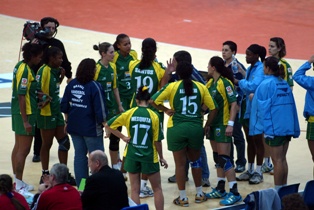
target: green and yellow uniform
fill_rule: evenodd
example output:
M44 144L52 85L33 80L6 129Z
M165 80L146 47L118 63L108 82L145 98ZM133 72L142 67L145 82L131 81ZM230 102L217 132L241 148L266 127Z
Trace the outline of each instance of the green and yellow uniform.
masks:
M118 83L118 87L120 95L120 99L122 103L123 108L127 110L129 109L133 94L131 86L131 78L129 70L129 65L130 61L137 60L137 52L133 50L131 50L129 54L125 57L121 55L119 51L115 51L115 53L113 61L116 65Z
M131 138L124 151L125 163L124 167L126 171L133 173L140 173L149 174L154 173L159 171L159 163L158 154L154 142L160 141L164 138L158 116L155 112L150 109L146 107L136 107L128 110L110 119L107 123L112 129L116 130L120 126L125 126L127 130L128 136Z
M152 98L157 105L161 104L164 100L169 100L170 108L176 112L171 116L169 118L167 126L167 137L168 149L172 151L178 151L186 147L197 149L201 148L203 144L204 133L203 128L203 123L202 104L205 104L211 110L215 109L217 105L213 99L204 85L198 82L193 81L193 94L190 96L186 96L182 80L175 82L165 85L162 89L152 96Z
M47 105L40 109L38 113L37 120L38 128L43 129L53 129L59 126L64 126L64 121L63 116L60 109L60 99L59 95L60 91L60 80L61 70L58 68L52 68L45 63L38 71L36 77L37 82L38 82L37 86L37 90L49 95L53 99Z
M95 75L94 80L100 83L104 89L106 101L106 107L108 111L107 120L111 118L117 114L117 105L113 90L118 87L117 86L117 79L116 66L114 63L110 62L107 68L105 66L101 64L100 60L99 60L96 65L96 71Z
M290 87L293 86L294 86L292 75L293 71L292 73L292 69L289 63L284 59L280 59L280 63L284 66L284 70L285 74L284 80L286 80Z
M16 134L23 135L34 135L36 123L37 101L37 95L36 91L37 83L35 79L35 75L33 71L24 61L19 61L15 67L13 72L12 91L11 105L12 121L12 129ZM32 125L33 129L31 133L26 133L24 126L20 108L19 104L18 95L25 95L26 110L26 114L28 119L28 122Z
M207 82L206 86L208 89L210 93L215 100L218 106L218 112L216 116L212 122L210 126L210 140L214 140L220 142L231 142L232 138L232 137L225 136L225 130L227 126L229 118L230 118L230 104L237 101L236 94L235 90L234 92L234 87L231 81L223 77L221 75L215 83L213 78L212 78Z

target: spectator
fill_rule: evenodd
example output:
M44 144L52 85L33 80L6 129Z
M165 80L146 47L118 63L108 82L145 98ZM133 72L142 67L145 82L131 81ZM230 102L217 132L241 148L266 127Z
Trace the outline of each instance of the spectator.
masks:
M80 210L82 209L82 205L81 201L80 194L76 189L67 183L69 171L66 165L58 163L53 165L50 171L50 175L43 175L45 176L49 176L49 179L51 187L41 193L33 209L34 210L46 210L65 209Z
M125 183L124 178L122 174L119 170L113 169L108 166L108 160L106 155L102 150L97 150L90 153L88 162L92 175L87 178L85 188L81 196L84 210L105 209L115 210L119 210L125 207L129 206L128 201L127 187Z
M25 198L20 194L14 190L13 185L12 179L9 175L5 174L1 174L3 175L0 175L0 210L28 210L29 208Z

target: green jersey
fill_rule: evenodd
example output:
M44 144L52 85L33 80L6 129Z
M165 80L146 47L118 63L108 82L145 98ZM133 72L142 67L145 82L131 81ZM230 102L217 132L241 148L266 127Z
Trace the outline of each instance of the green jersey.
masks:
M146 107L134 107L110 119L107 123L112 129L116 130L120 126L125 126L127 130L128 135L131 139L124 152L124 156L128 159L141 162L152 163L159 163L158 154L154 142L160 141L164 138L163 133L159 119L158 115L150 109Z
M231 81L221 76L220 76L218 80L215 83L213 78L212 78L207 82L206 86L218 105L218 112L216 116L211 125L212 126L216 126L227 125L230 117L230 105L231 103L236 101L237 100L236 96L236 92L234 91L234 87Z
M16 114L20 114L20 108L18 99L18 95L23 95L25 96L26 108L26 113L27 115L36 114L37 108L37 96L36 91L37 83L35 79L35 75L33 71L31 69L24 61L19 61L21 62L18 62L14 69L13 73L12 90L11 109L12 115Z
M38 70L36 77L37 82L37 89L48 95L52 98L51 102L49 103L41 109L40 108L39 114L43 116L50 116L55 115L59 113L61 113L60 108L60 100L59 96L60 88L60 80L61 70L58 68L52 68L45 64Z
M289 63L284 59L280 59L280 63L284 66L285 75L284 80L286 80L290 87L293 86L294 86L293 80L292 77L292 69Z
M131 78L129 70L129 65L130 61L137 60L137 55L136 51L132 50L131 50L129 54L125 57L121 55L119 51L115 51L115 55L113 61L116 65L117 72L118 86L119 91L121 99L122 98L131 98L132 96L131 82Z
M117 105L113 90L118 87L117 86L117 79L116 68L115 64L110 62L107 68L100 63L100 61L98 61L96 65L96 71L95 75L94 80L100 83L104 89L106 101L106 109L107 107L109 113L108 114L107 119L109 119L115 115L117 114Z
M204 104L211 110L215 109L217 106L215 102L204 85L198 82L193 81L193 93L191 96L187 96L185 93L183 82L182 80L170 83L164 86L162 89L152 96L152 98L157 105L161 104L165 100L169 100L170 108L176 112L172 115L174 116L169 117L168 124L168 128L172 127L177 124L184 122L189 122L202 124L203 122L202 108L202 104Z

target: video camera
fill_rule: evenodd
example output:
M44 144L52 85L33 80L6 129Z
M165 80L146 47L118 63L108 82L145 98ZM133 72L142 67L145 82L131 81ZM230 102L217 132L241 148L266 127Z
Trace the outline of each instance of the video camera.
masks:
M50 32L50 29L48 28L42 28L40 25L40 23L36 22L27 21L24 25L23 32L23 38L24 36L26 40L30 41L36 38L38 39L40 44L43 45L46 43L45 38L46 40Z

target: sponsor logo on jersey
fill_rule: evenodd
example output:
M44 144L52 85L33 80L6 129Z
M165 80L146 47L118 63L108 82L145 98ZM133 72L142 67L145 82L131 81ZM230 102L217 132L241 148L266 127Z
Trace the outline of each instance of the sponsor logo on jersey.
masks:
M292 69L290 68L289 68L286 70L290 73L292 73Z
M221 134L221 129L220 128L216 128L215 132L216 136L220 136Z
M38 83L40 79L40 75L36 75L36 80Z
M229 96L233 96L234 94L232 88L229 86L227 86L226 89L227 93Z

